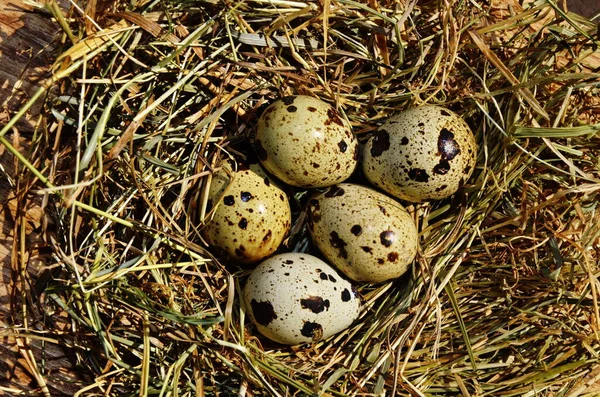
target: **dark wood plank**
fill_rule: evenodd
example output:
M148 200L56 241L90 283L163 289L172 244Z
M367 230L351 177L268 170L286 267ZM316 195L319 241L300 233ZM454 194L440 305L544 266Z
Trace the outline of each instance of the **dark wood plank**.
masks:
M60 345L35 339L17 338L12 330L23 325L23 319L20 312L20 293L23 289L14 269L19 267L12 254L18 206L14 191L15 175L15 157L0 146L0 241L0 264L2 268L0 286L0 347L0 395L15 395L25 392L33 395L71 396L83 386L67 350ZM29 100L40 84L47 76L47 69L52 62L59 30L48 16L34 11L21 0L0 0L0 126L4 125L25 102ZM40 224L41 216L40 201L28 200L24 221L26 227L28 258L26 270L29 284L23 287L29 291L45 263L38 250L44 243L36 231ZM27 147L27 140L40 109L40 104L32 108L27 117L17 124L19 138L18 143L23 153ZM34 305L27 316L29 329L42 330L41 313ZM10 133L7 137L13 139L16 133Z

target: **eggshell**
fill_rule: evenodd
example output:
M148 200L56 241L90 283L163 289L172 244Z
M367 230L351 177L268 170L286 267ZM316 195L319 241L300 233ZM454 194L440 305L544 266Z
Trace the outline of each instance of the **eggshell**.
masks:
M349 327L358 316L360 309L360 299L355 293L350 283L342 278L331 266L316 257L301 253L287 253L273 256L263 262L252 272L247 281L243 293L243 302L251 320L263 335L279 343L293 345L309 342L315 342L329 337Z
M359 185L344 183L329 188L327 191L315 195L308 201L308 227L314 243L330 263L352 280L373 283L381 282L399 277L405 273L414 259L417 251L417 231L413 220L408 212L395 200L375 190Z
M429 105L409 109L389 118L373 135L364 146L362 168L365 175L370 182L395 197L412 202L419 202L446 198L458 191L470 177L476 164L477 148L475 138L466 122L456 114L442 107Z
M308 188L329 186L345 180L355 171L358 158L358 143L350 127L337 111L327 103L313 97L300 95L286 97L271 104L259 118L255 139L255 146L258 157L265 169L284 182L293 186Z
M223 163L223 169L217 173L213 175L209 193L209 204L212 210L205 226L202 230L202 235L210 246L225 258L242 263L250 263L257 262L274 253L280 245L291 227L291 210L286 194L271 178L248 169L233 171L227 163Z

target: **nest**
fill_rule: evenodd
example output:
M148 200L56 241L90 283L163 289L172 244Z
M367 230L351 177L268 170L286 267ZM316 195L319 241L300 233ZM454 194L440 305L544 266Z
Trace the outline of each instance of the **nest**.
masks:
M80 371L88 376L79 391L85 395L227 396L290 395L349 396L410 395L591 396L599 379L600 327L597 274L600 249L600 213L597 207L600 189L600 84L597 24L563 10L552 0L525 3L441 1L268 0L118 1L74 3L65 14L52 2L46 6L62 29L61 49L48 81L35 97L49 93L26 156L19 155L22 191L44 196L44 236L52 255L40 297L44 314L21 329L28 337L68 346ZM418 225L420 249L410 276L385 284L357 286L364 306L359 318L348 330L318 343L287 347L266 340L251 326L240 304L240 292L250 269L218 259L199 235L206 218L206 181L225 157L242 161L252 154L252 135L263 108L277 98L295 94L311 95L332 104L350 122L361 141L390 115L412 106L437 103L458 112L474 130L479 147L477 170L463 188L446 200L406 206ZM295 223L280 251L315 252L306 234L303 199L309 191L289 188ZM1 132L4 136L27 110L27 104ZM0 141L16 154L8 139L2 135Z

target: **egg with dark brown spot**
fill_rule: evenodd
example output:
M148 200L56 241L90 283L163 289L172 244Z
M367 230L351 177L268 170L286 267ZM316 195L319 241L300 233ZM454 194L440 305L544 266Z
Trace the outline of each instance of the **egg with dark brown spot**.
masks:
M325 187L344 181L354 172L358 161L358 142L346 120L328 103L309 96L300 95L286 97L272 103L263 113L258 122L254 145L258 156L265 169L284 182L293 186L308 188Z
M289 203L280 187L275 183L255 164L250 168L234 171L229 163L223 163L223 168L212 176L209 192L209 202L211 206L205 220L205 225L202 229L202 234L210 249L229 260L241 263L256 263L274 253L281 244L291 225L291 211Z
M243 291L243 304L250 319L261 334L279 343L291 345L314 342L327 338L349 327L358 317L360 309L360 299L355 293L350 283L339 275L334 268L318 258L311 255L300 253L288 253L276 255L263 261L249 276Z
M412 202L420 202L445 198L457 192L464 182L469 179L475 167L477 154L477 147L475 138L467 123L454 112L439 106L427 105L406 110L389 118L371 137L364 146L362 168L365 175L370 182L395 197Z
M392 198L370 188L354 184L343 183L330 187L326 190L311 197L307 204L308 228L313 242L329 262L352 280L373 283L382 282L399 277L407 271L417 252L417 230L413 219L403 206Z

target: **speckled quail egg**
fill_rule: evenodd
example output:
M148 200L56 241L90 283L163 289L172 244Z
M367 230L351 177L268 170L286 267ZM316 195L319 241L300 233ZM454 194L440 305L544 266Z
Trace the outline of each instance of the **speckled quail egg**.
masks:
M440 106L428 105L409 109L391 117L376 131L363 147L363 159L362 168L365 175L371 183L398 198L412 202L420 202L435 199L443 199L455 193L470 177L476 164L477 148L474 136L466 122L456 114Z
M257 262L272 254L279 247L290 228L291 222L291 210L286 194L262 171L263 175L247 168L234 171L228 163L223 163L223 168L212 177L209 193L209 206L212 210L205 226L202 230L202 235L210 246L228 259L235 260L241 263L250 263Z
M381 282L399 277L405 273L414 259L417 251L418 238L415 224L406 209L393 199L373 189L359 185L344 183L329 188L327 191L315 195L308 200L308 227L313 241L329 262L352 280L373 283Z
M286 97L276 101L266 108L259 120L255 138L255 149L260 160L265 169L289 185L308 188L331 186L348 178L356 168L358 157L358 143L350 127L335 109L321 100L308 96L299 95Z
M360 299L355 293L350 283L342 278L333 268L318 258L304 253L286 253L273 256L260 264L250 275L243 291L243 301L249 317L263 335L279 343L293 345L309 342L315 342L329 337L349 327L358 316L360 308Z

